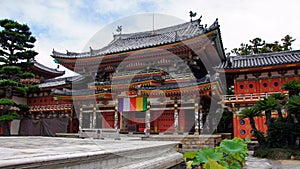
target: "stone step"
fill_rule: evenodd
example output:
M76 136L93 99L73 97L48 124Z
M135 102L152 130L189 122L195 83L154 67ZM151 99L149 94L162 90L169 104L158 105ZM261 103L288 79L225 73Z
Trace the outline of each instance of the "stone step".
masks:
M252 151L256 148L255 147L259 146L259 145L258 141L251 141L251 142L247 144L249 152L250 151Z
M200 135L166 135L162 136L158 135L151 135L147 137L142 137L143 140L151 141L149 140L156 141L176 141L181 144L179 147L179 151L183 152L194 151L205 147L209 147L212 148L220 144L222 138L220 134L215 134L211 135L207 134L208 135L202 134Z
M173 152L174 153L170 153L163 155L165 156L160 156L147 160L137 162L133 164L127 165L120 168L121 169L129 169L127 168L134 169L162 169L169 168L178 164L182 162L183 160L183 156L181 153L177 153Z

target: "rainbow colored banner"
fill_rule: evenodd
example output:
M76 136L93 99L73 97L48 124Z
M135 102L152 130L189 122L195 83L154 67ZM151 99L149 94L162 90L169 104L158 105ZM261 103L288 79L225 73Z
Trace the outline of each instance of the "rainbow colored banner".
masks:
M147 97L136 97L134 98L119 98L118 101L118 110L119 112L132 111L146 111L147 109Z

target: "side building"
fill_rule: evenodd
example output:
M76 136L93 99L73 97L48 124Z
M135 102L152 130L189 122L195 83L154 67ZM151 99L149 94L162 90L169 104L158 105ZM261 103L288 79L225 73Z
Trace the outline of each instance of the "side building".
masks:
M35 61L34 60L34 64L29 71L35 75L35 79L22 79L21 82L25 84L35 84L39 86L40 90L22 97L13 96L14 102L21 104L25 104L29 106L29 111L20 114L21 117L20 120L15 120L11 122L11 133L14 135L34 135L53 136L59 132L78 132L78 120L74 114L73 116L73 107L71 101L60 101L55 98L52 93L53 89L66 88L71 88L71 84L73 80L80 78L81 77L76 77L58 78L66 73L65 72L45 66ZM1 124L0 127L0 135L1 133Z
M233 94L229 95L224 95L221 103L227 107L233 114L234 134L235 137L246 138L251 138L251 127L248 119L241 119L238 115L241 110L252 106L259 100L269 96L274 93L283 93L287 95L287 91L282 90L281 86L286 82L294 80L299 81L300 61L300 50L291 51L277 52L244 56L229 56L226 61L217 67L217 71L221 73L225 73L227 78L227 87L231 90L233 90ZM265 124L265 116L255 118L257 129L266 133L267 128ZM282 112L286 112L286 110L282 110Z

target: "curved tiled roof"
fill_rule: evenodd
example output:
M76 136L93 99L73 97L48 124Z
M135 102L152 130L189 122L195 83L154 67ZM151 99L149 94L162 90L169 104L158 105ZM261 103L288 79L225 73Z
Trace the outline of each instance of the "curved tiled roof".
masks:
M34 61L34 66L37 68L45 71L48 72L59 75L62 75L66 72L64 71L59 71L59 70L47 67L46 66L42 64L37 62L38 61Z
M218 19L209 27L204 26L200 24L202 20L198 19L191 22L188 22L181 24L153 31L140 32L136 33L126 34L122 34L114 35L114 39L106 46L100 49L96 50L91 49L89 52L78 53L72 52L63 53L57 52L53 50L53 58L83 58L97 56L122 52L151 47L163 45L181 41L201 35L205 33L213 30L219 28Z
M254 55L238 56L232 56L228 57L226 61L222 63L217 67L215 68L220 69L234 69L251 68L267 66L278 65L285 64L300 63L300 50L297 50L293 51L288 51L278 52L259 54Z
M69 84L78 80L81 80L83 77L79 75L78 76L64 77L55 79L51 79L42 81L39 85L40 88L44 88L53 87Z

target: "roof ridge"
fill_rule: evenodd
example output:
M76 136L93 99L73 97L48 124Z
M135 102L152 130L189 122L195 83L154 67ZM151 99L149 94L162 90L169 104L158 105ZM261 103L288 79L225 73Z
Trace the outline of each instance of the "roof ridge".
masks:
M236 56L232 56L228 57L225 64L221 64L216 68L221 69L238 69L256 67L262 66L277 65L292 63L300 63L300 50L292 50L294 51L287 50L289 51L284 51L267 53L252 55Z
M56 73L63 74L65 73L65 71L61 71L54 68L51 68L40 63L35 60L34 61L34 66L35 66L42 69L47 69Z
M190 22L186 22L179 24L175 25L154 30L154 35L152 30L138 32L126 34L118 34L114 35L114 39L105 46L101 48L93 50L91 47L89 52L76 53L74 52L68 52L65 54L60 53L53 50L53 54L52 57L80 58L90 57L115 53L120 52L124 52L126 51L140 49L148 47L158 46L172 43L188 39L214 30L219 28L218 20L217 18L212 25L207 28L207 25L203 26L201 23L201 18L195 20Z
M121 34L117 34L113 36L119 37L120 35L120 37L124 36L128 36L137 35L144 33L153 33L153 31L155 32L157 31L170 30L171 28L183 26L188 24L196 22L195 21L195 20L191 22L186 22L176 25L171 26L158 29L154 30L150 30L137 32L131 33ZM162 33L172 32L173 31L166 31ZM160 34L162 34L161 32Z

